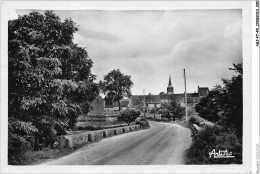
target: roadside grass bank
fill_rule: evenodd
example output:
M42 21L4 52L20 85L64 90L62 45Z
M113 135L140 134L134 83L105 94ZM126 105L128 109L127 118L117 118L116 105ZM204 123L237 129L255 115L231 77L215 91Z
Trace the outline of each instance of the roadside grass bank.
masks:
M193 141L190 147L185 152L185 164L191 165L198 164L237 164L242 164L242 144L241 139L238 138L232 130L227 131L224 127L213 123L206 120L198 116L191 116L188 121L189 128L192 130ZM231 156L235 156L230 158L220 157L215 157L220 154L219 150L224 151L227 153L231 152ZM195 129L195 130L199 132L194 133L194 124L196 124L200 128L199 130Z
M47 147L43 149L40 151L36 151L30 150L26 152L20 158L20 162L12 165L37 165L43 162L48 160L55 159L71 154L81 148L85 146L90 145L90 143L85 143L73 148L53 148Z

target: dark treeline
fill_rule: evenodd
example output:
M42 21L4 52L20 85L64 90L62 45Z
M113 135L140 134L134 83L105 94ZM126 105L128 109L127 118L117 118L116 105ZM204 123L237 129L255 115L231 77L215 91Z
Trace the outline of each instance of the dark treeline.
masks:
M223 85L216 85L209 93L206 97L202 98L199 104L195 108L199 116L215 124L214 126L210 125L205 125L204 130L199 133L198 136L194 141L192 145L187 151L187 155L186 164L228 164L232 163L241 164L242 162L242 150L243 128L243 84L242 86L243 78L243 69L242 63L232 65L235 67L230 69L233 70L238 74L229 79L222 79ZM215 149L217 153L219 149L220 150L227 150L233 154L236 158L218 159L210 158L208 153ZM196 121L193 116L190 120L191 124Z

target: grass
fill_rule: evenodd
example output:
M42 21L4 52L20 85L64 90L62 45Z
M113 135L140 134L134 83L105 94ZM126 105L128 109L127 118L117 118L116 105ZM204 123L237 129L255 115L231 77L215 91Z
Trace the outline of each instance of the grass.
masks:
M175 123L182 126L186 128L189 128L189 123L185 120L187 119L179 119L181 120L176 120Z
M36 165L48 160L52 159L56 159L61 157L64 156L68 155L85 146L90 143L86 143L79 145L73 149L69 148L63 148L59 149L57 148L53 149L49 148L44 148L43 150L39 151L34 151L30 150L25 153L25 154L21 156L20 163L16 165Z

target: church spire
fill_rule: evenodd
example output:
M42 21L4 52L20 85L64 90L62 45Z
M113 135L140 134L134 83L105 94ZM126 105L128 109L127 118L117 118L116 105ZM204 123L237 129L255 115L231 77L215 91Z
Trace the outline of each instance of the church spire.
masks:
M169 77L169 81L167 89L167 94L174 94L174 89L171 82L171 74Z
M170 74L169 80L168 87L172 87L171 80L171 76Z

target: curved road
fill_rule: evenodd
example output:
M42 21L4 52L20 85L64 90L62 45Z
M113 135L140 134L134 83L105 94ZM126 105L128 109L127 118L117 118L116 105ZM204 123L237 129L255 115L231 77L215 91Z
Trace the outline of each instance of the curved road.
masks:
M150 121L151 128L135 132L127 133L112 137L104 139L99 142L88 145L69 155L41 164L44 165L146 165L153 164L151 165L179 164L183 164L184 151L190 146L191 142L190 130L181 126L175 124L165 123L156 122Z

